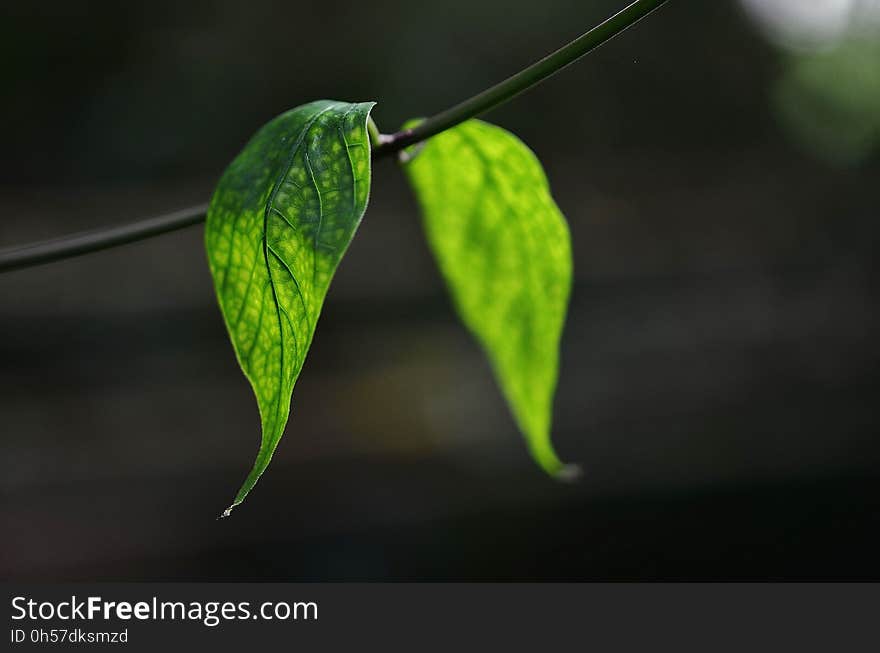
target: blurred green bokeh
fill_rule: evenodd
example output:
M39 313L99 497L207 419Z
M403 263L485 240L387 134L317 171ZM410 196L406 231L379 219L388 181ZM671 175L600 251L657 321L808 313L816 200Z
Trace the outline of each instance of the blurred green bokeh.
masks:
M862 37L844 42L827 51L792 56L787 62L785 72L774 88L773 103L783 125L795 140L817 156L837 164L858 164L875 153L880 142L880 36L873 38Z
M768 38L782 53L782 71L771 91L771 103L782 127L796 144L821 160L837 165L858 165L871 156L880 144L880 3L875 0L837 0L833 2L804 2L800 0L741 0L743 6Z

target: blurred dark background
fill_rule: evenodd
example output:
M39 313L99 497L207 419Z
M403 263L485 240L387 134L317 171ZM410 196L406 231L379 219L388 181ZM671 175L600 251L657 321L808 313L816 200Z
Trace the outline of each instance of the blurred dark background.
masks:
M23 580L117 580L880 579L880 440L878 436L878 194L880 107L877 1L805 3L798 0L675 1L564 73L487 117L521 136L540 155L573 235L576 279L565 337L553 436L562 457L585 467L580 484L557 485L532 464L477 347L457 323L422 237L415 204L393 161L377 162L370 209L330 293L303 376L297 385L288 432L260 485L230 519L216 521L250 467L260 438L255 401L227 342L203 253L201 226L110 251L0 276L0 578ZM385 132L471 95L564 43L625 4L620 0L399 2L78 2L2 3L0 247L123 222L205 201L223 168L258 126L287 108L318 98L380 101L373 115Z

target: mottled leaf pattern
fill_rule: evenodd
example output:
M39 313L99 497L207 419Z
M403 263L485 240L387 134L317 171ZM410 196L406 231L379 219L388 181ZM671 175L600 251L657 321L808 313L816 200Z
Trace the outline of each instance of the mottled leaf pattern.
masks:
M254 465L226 514L245 499L267 466L287 424L293 389L310 345L330 281L365 212L370 187L370 145L365 122L374 103L353 104L331 101L317 101L283 113L261 128L226 170L212 198L208 213L205 237L208 259L219 303L238 360L255 393L262 422L262 442Z
M404 166L422 209L428 239L461 318L486 350L504 394L537 462L549 473L566 478L576 473L576 467L563 465L555 453L550 438L553 398L557 381L560 339L566 314L572 275L572 260L568 227L550 194L548 184L539 161L523 143L507 131L473 119L430 139L424 145L411 148Z

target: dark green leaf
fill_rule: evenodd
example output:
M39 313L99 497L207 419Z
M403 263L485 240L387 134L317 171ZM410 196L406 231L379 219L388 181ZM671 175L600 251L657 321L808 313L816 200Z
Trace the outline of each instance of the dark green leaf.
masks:
M373 103L352 104L332 101L317 101L286 112L261 128L226 170L214 194L208 212L205 237L209 263L221 310L238 360L256 395L262 424L262 442L254 465L226 514L243 501L266 468L287 424L293 389L305 360L331 279L365 212L370 186L370 145L366 124Z
M558 375L559 345L571 287L572 263L568 226L550 195L548 184L539 161L523 143L507 131L473 119L430 139L422 146L411 147L404 167L421 205L428 239L460 316L485 349L502 390L537 462L551 474L569 478L577 469L563 465L555 453L550 438L553 399Z

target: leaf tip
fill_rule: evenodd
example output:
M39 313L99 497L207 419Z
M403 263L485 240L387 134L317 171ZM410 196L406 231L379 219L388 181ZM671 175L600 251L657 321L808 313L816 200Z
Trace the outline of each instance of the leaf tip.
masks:
M577 464L563 462L557 455L548 438L537 439L527 431L526 435L529 442L532 456L539 467L555 480L565 483L573 483L578 481L584 473L581 466Z
M562 464L560 468L552 475L554 479L563 483L574 483L580 480L583 474L583 471L580 465L574 464Z

